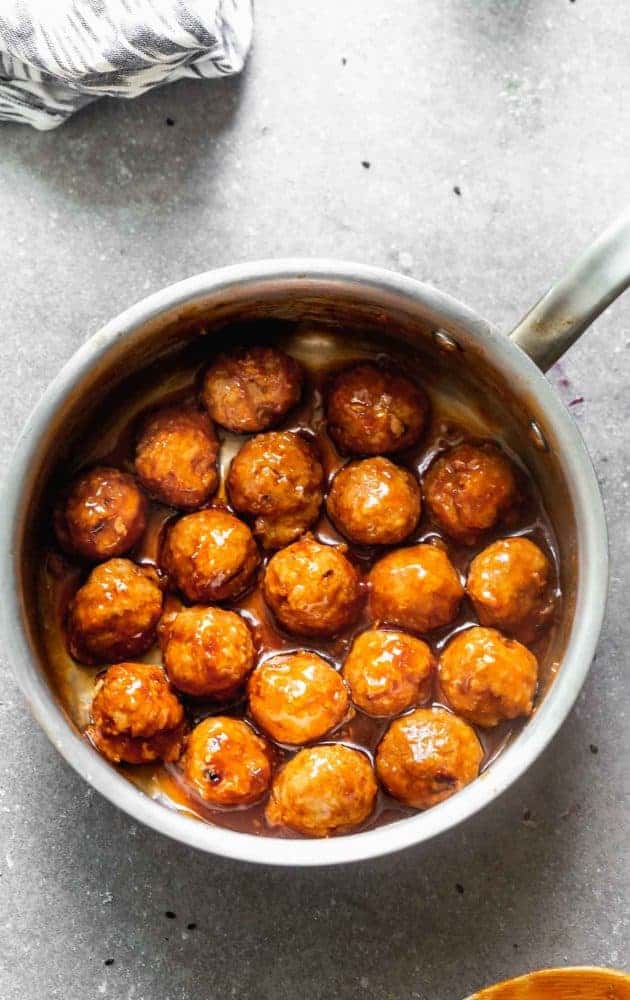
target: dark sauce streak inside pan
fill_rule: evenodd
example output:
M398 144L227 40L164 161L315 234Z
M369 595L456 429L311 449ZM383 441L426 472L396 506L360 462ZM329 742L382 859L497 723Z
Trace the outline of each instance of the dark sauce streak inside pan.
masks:
M186 812L196 818L234 830L266 836L297 837L291 831L268 827L264 818L265 801L240 810L212 809L190 794L182 781L180 767L176 764L120 768L130 780L168 807ZM304 640L283 632L276 626L257 585L239 600L224 605L240 612L254 629L260 658L266 658L278 652L303 648L316 650L340 670L355 635L371 625L365 611L352 628L332 640ZM557 551L553 531L534 484L516 455L510 454L521 472L524 500L515 523L486 534L479 546L460 546L444 538L450 557L463 578L474 555L496 538L523 533L541 546L551 559L558 579ZM324 430L322 398L330 367L340 367L338 362L333 366L309 369L302 401L280 426L306 435L317 444L329 483L343 462ZM197 365L184 386L164 392L123 424L111 449L95 453L87 462L73 462L66 479L80 466L96 461L132 471L134 442L140 421L149 410L166 403L194 403L197 398L201 368ZM459 423L436 414L419 446L393 458L421 476L437 454L462 440L480 436ZM43 589L47 595L45 608L54 610L61 635L66 608L85 571L50 550L44 562ZM372 719L357 710L354 718L319 742L340 741L364 751L371 759L390 719ZM141 563L156 565L167 524L180 513L152 502L145 534L132 557ZM477 729L484 751L483 770L488 766L522 728L522 719L487 730ZM209 715L225 713L248 719L244 697L227 705L183 697L192 725ZM437 655L454 633L477 622L469 602L465 598L456 621L425 637ZM370 829L415 813L380 791L374 815L359 829ZM96 678L99 670L82 667L66 657L63 680L55 678L62 694ZM555 665L548 663L554 621L531 646L541 665L541 688L546 688ZM348 556L364 574L388 548L348 546ZM323 542L347 544L323 512L312 532ZM419 526L407 544L441 538L424 512ZM245 439L217 429L225 452L234 453ZM277 766L297 751L277 745L274 749ZM211 503L228 506L223 479ZM431 703L443 704L436 682ZM556 620L559 616L559 593L556 587ZM155 649L147 658L160 661ZM349 356L346 348L344 365ZM229 463L223 462L224 473Z

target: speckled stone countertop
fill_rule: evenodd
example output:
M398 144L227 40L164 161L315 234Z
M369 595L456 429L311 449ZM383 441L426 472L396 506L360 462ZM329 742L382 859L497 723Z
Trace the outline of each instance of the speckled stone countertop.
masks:
M258 5L255 50L242 79L175 85L134 102L101 101L52 134L9 125L0 130L0 217L3 247L0 274L0 444L6 476L15 437L43 389L74 350L109 317L158 287L215 265L269 256L328 255L393 267L442 287L507 331L590 238L630 200L627 5L625 0L437 0L268 2ZM297 999L458 1000L482 984L537 967L569 963L630 966L628 664L630 344L630 298L617 302L549 376L583 431L603 488L611 533L612 574L608 615L591 674L573 713L541 760L500 801L463 827L422 848L349 868L299 871L256 868L195 853L135 824L92 791L65 765L32 720L3 658L0 703L0 991L1 1000L93 1000Z

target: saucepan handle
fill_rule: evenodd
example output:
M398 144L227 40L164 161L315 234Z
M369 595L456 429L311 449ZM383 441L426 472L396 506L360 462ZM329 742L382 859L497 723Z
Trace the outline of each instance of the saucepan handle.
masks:
M526 352L544 372L552 366L583 333L603 310L630 285L630 210L622 215L577 259L566 273L534 306L510 334L513 341Z

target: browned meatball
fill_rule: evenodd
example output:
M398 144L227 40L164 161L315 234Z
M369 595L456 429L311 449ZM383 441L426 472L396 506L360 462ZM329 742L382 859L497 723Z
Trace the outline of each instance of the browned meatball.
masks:
M519 492L513 464L494 444L475 445L464 443L453 448L438 458L431 466L424 480L424 491L426 506L434 520L448 535L464 544L474 544L483 533L500 522L509 520L519 501Z
M161 668L152 664L124 662L109 668L96 687L91 712L91 723L86 732L94 747L111 761L139 764L160 760L169 761L178 759L182 749L184 733L184 711Z
M68 493L55 510L54 525L59 542L65 550L93 561L100 561L126 553L138 542L145 529L147 508L146 498L137 485L133 477L115 468L100 466L82 474L72 485Z
M401 542L415 529L421 513L421 496L418 484L411 473L381 456L348 463L335 476L327 501L327 511L333 523L342 534L355 543L369 545L389 545Z
M482 625L494 626L504 631L515 634L524 641L533 639L537 631L546 624L553 609L553 596L550 585L552 572L550 562L538 546L526 538L516 537L496 541L477 555L471 564L468 575L467 590Z
M255 650L251 632L245 621L236 613L218 608L198 606L184 609L172 616L165 616L168 620L159 628L165 668L171 681L176 688L194 696L212 697L223 701L234 695L254 666Z
M439 547L428 544L421 544L397 550L386 555L374 565L369 575L370 593L370 612L373 620L399 626L415 632L425 632L448 624L456 617L464 591L457 573L445 552Z
M349 704L348 692L339 674L329 663L313 652L303 651L275 656L259 665L249 679L248 690L250 711L256 723L278 742L289 744L305 743L318 739L338 725L347 717Z
M323 470L314 446L300 435L289 432L270 432L256 436L246 442L232 461L227 481L227 487L231 503L238 512L254 519L253 529L265 549L277 549L292 542L317 520L322 500Z
M211 365L206 374L203 386L203 400L213 420L220 425L236 433L249 433L263 431L277 423L298 401L301 395L303 375L301 368L297 361L277 348L255 346L219 355Z
M240 595L249 585L260 562L260 556L250 529L240 520L226 511L212 508L186 515L176 522L168 532L161 559L162 566L177 587L189 601L203 603L231 599Z
M352 699L355 705L370 716L384 716L395 715L416 704L424 702L430 697L434 660L429 646L421 640L405 633L373 629L364 632L356 638L343 666L343 675L351 690Z
M307 536L275 554L268 564L263 581L263 590L266 601L280 623L289 631L301 635L332 636L353 622L359 614L363 596L358 572L343 554L343 548L322 544Z
M192 509L203 505L216 489L218 481L216 462L219 445L210 420L206 414L192 408L172 406L160 410L150 415L144 423L136 446L135 467L140 482L150 495L163 503L183 509Z
M240 720L224 716L208 717L197 725L189 736L183 760L184 777L194 792L203 800L213 806L227 808L236 808L252 804L261 798L267 791L271 782L272 764L271 750L265 740L254 732L249 725Z
M68 636L71 655L82 663L90 664L121 661L145 652L155 641L156 628L162 612L163 596L155 570L148 567L141 567L126 559L112 559L95 567L75 595L68 609Z
M538 665L535 655L516 640L507 638L495 629L475 626L459 633L449 643L441 655L438 669L440 685L453 710L470 721L484 727L492 727L501 721L531 714L537 685Z
M391 795L407 805L420 809L426 809L444 800L474 780L478 775L483 755L482 747L474 731L467 723L440 707L418 709L394 721L389 727L377 749L376 770L379 779Z
M304 748L284 766L275 778L266 812L266 819L272 826L281 825L308 836L323 837L348 831L366 820L373 810L377 792L377 785L369 758L361 752L339 744Z
M339 449L345 453L372 455L398 452L416 444L426 425L428 413L428 401L425 392L414 382L402 374L380 368L376 364L364 363L340 372L332 379L328 389L326 406L328 432Z

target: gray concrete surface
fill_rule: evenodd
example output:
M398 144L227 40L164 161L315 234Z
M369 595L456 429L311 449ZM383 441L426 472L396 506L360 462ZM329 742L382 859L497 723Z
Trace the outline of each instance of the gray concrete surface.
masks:
M269 0L258 7L255 50L244 78L212 84L182 83L132 103L108 101L92 107L57 132L42 135L14 125L0 130L0 445L5 475L16 434L44 387L80 343L109 317L155 288L214 265L271 255L314 254L345 257L403 269L462 298L506 331L600 227L630 199L628 93L630 31L625 0L343 0ZM574 962L630 967L628 896L629 871L628 602L630 299L616 304L550 376L572 409L590 448L605 495L613 544L609 615L594 666L577 707L545 756L494 808L424 849L341 870L291 871L256 868L196 854L135 825L95 794L63 763L31 720L4 660L0 704L0 992L1 1000L93 1000L201 1000L205 998L458 1000L482 984L537 967Z

